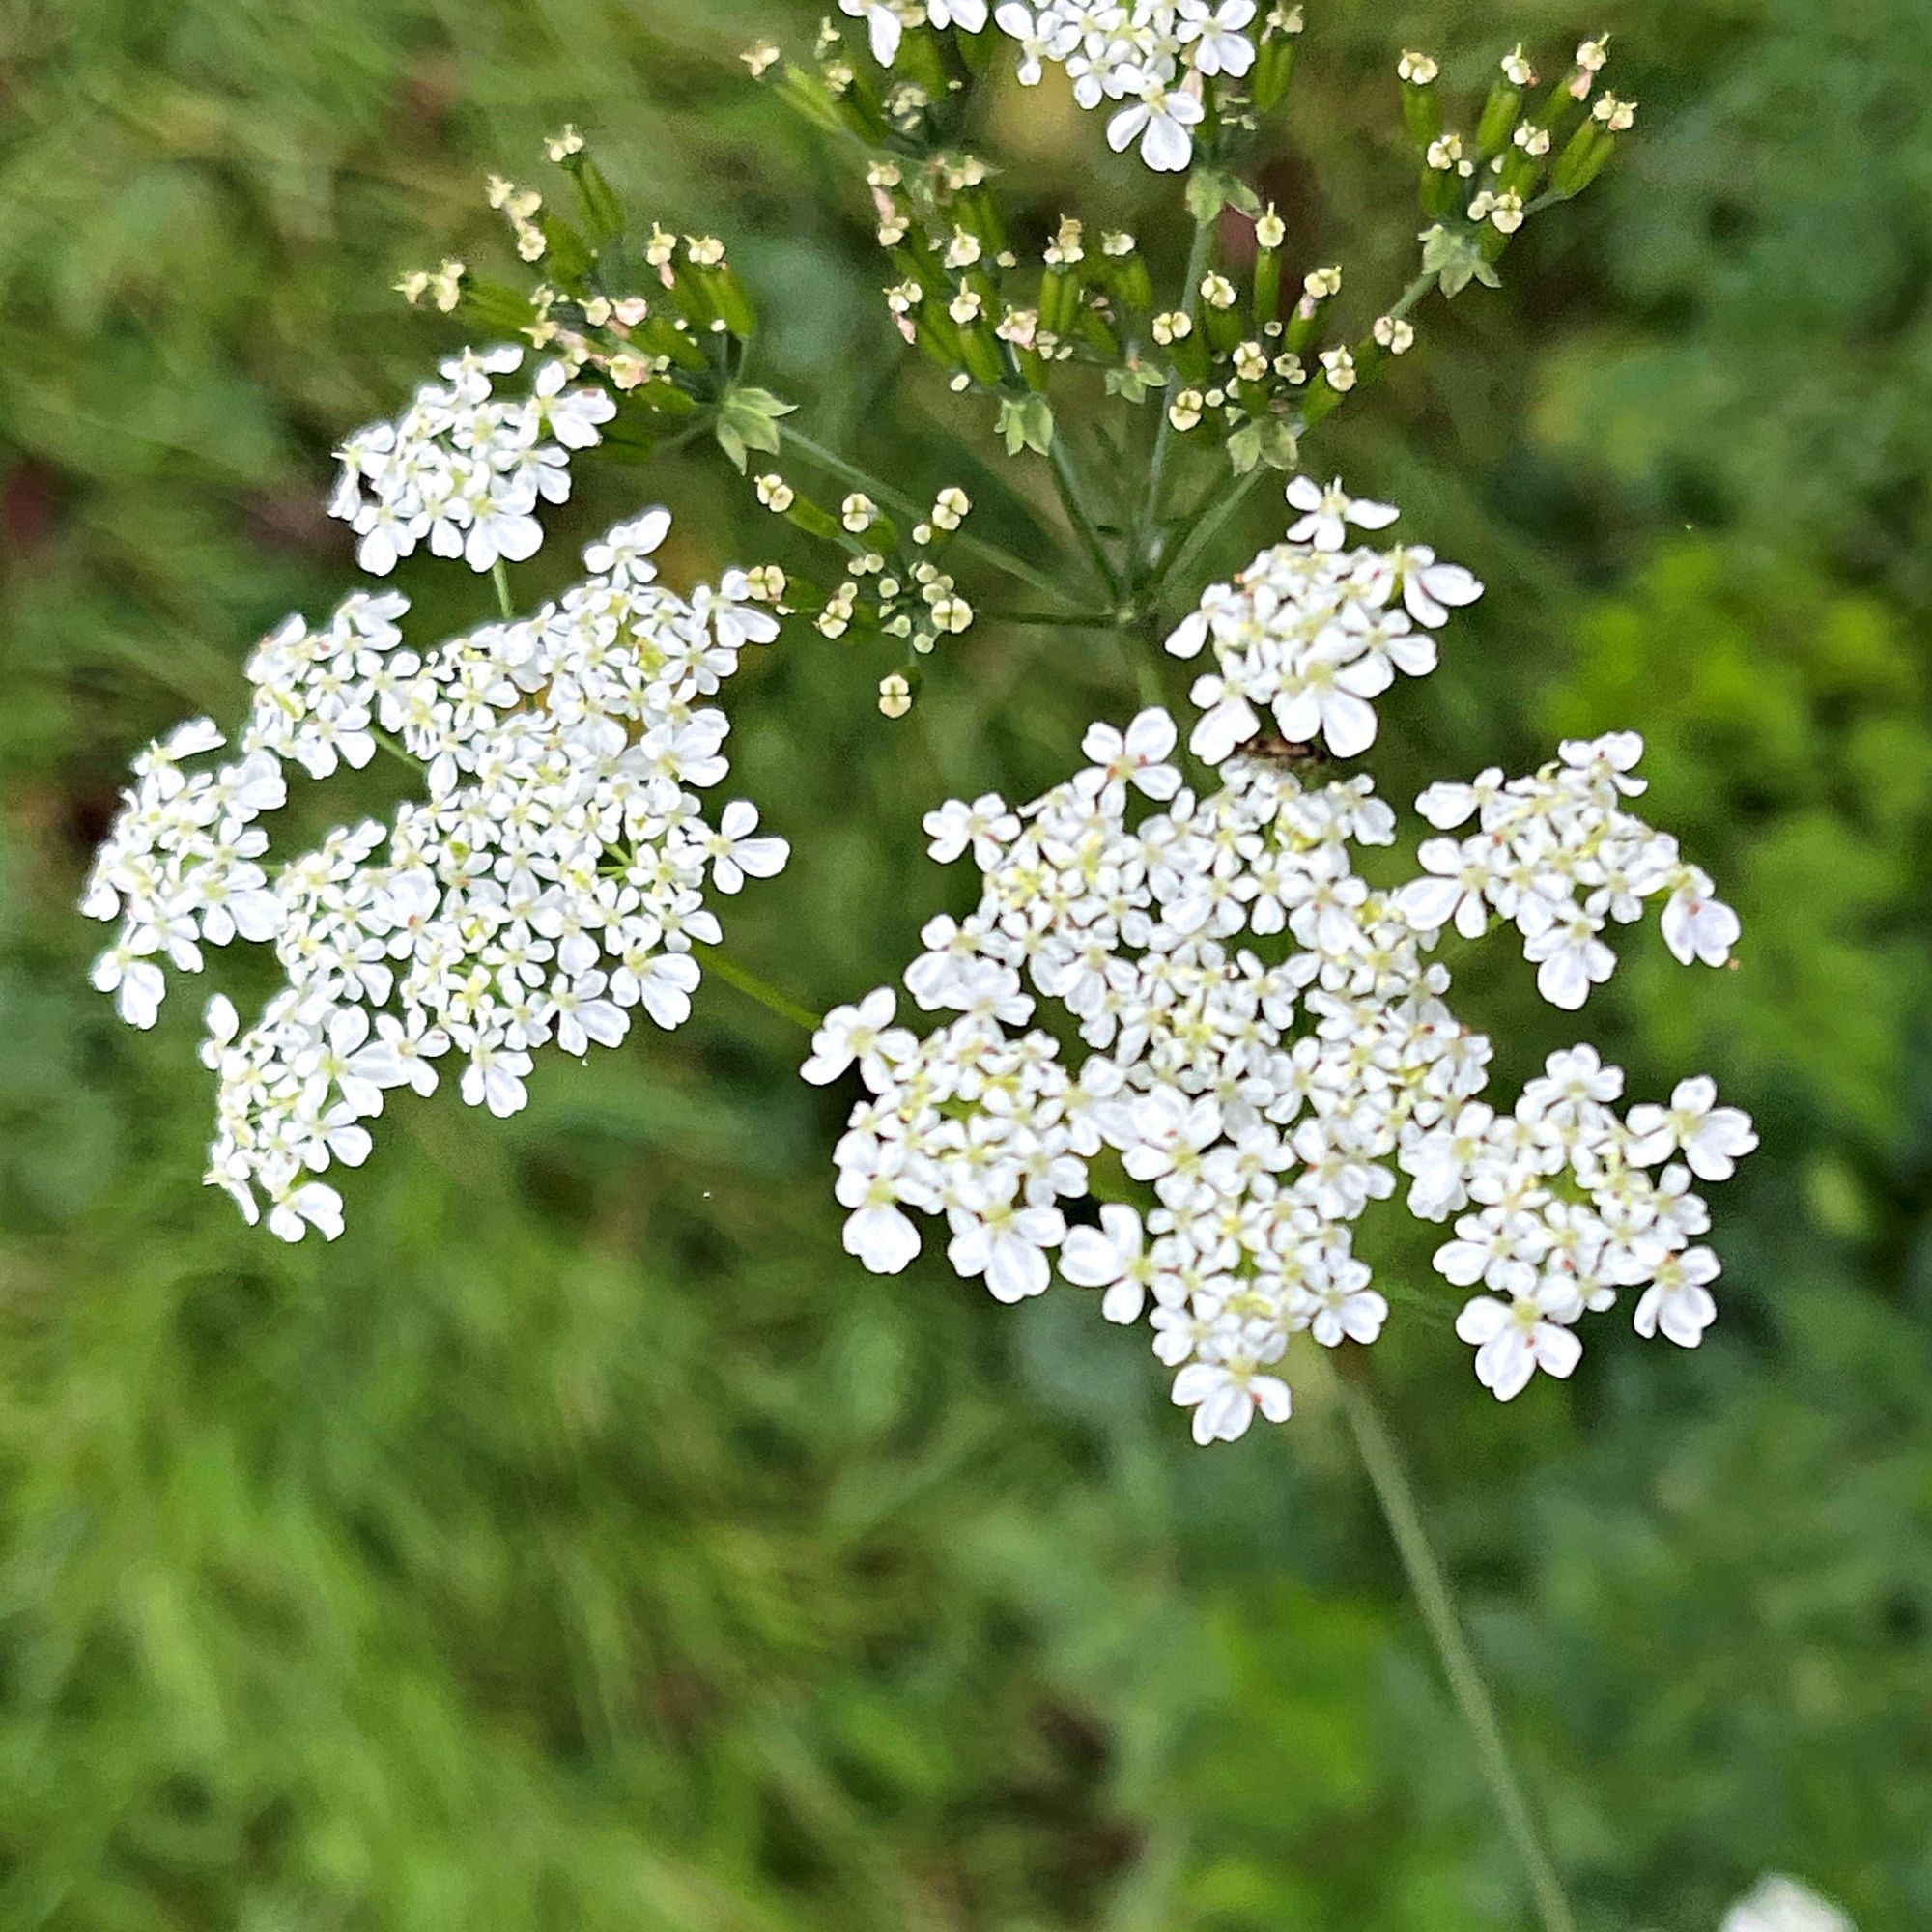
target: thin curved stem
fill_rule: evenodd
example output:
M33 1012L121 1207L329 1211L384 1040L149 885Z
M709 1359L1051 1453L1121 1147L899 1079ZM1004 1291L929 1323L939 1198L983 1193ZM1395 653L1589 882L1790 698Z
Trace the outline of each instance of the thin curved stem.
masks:
M785 423L779 424L781 439L816 466L866 492L878 502L917 521L925 512L908 497ZM1054 579L1005 549L963 529L950 538L951 547L975 556L1043 595L1064 603L1071 601L1066 590Z
M1448 1683L1476 1747L1478 1761L1526 1877L1544 1932L1577 1932L1577 1923L1550 1858L1540 1837L1528 1801L1511 1760L1495 1708L1457 1615L1448 1581L1427 1535L1421 1511L1397 1447L1370 1396L1357 1380L1345 1378L1339 1382L1349 1422L1419 1608L1435 1646Z
M1123 618L1118 612L1045 612L1026 611L985 611L979 613L976 621L981 623L999 623L1026 627L1111 630L1125 628Z
M1142 592L1142 602L1151 604L1169 582L1178 576L1185 580L1186 571L1243 502L1262 476L1275 472L1259 467L1243 476L1234 477L1218 497L1211 497L1197 510L1190 525L1178 532L1155 563ZM1392 319L1405 319L1435 283L1436 276L1427 270L1414 277L1387 312Z
M1134 554L1130 559L1130 582L1140 579L1149 562L1148 548L1157 521L1164 483L1167 456L1173 430L1166 403L1162 398L1143 504L1133 524ZM1191 320L1198 314L1200 290L1217 214L1196 223L1185 270L1180 307Z
M1096 528L1083 502L1077 479L1060 433L1056 431L1049 443L1048 458L1056 489L1068 521L1094 567L1100 582L1110 595L1120 595L1121 582Z
M730 958L716 947L706 946L701 951L705 966L726 983L765 1007L768 1010L810 1033L815 1033L822 1023L822 1017L801 1003L781 991Z
M1144 593L1143 602L1151 607L1167 583L1178 575L1184 579L1186 571L1233 515L1239 509L1261 477L1277 473L1260 467L1233 480L1218 498L1211 498L1197 515L1192 526L1179 535L1176 545L1158 561Z
M491 574L502 618L507 622L514 620L515 612L506 566L499 556L493 562Z

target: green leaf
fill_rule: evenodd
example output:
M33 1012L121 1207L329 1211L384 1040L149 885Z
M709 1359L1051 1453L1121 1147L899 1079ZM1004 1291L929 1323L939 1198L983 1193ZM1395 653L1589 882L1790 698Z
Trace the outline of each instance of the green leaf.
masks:
M1150 389L1164 387L1168 380L1167 371L1135 361L1122 366L1107 368L1103 380L1107 393L1136 405L1144 401Z
M781 448L778 421L797 407L758 387L738 387L727 392L718 405L717 440L741 472L747 468L747 451L757 450L776 455Z
M1423 245L1422 266L1425 272L1435 274L1444 297L1454 298L1473 279L1492 289L1501 285L1492 266L1482 256L1478 232L1465 228L1454 230L1439 222L1419 236Z
M1274 469L1287 471L1295 469L1298 447L1297 439L1285 421L1278 417L1268 416L1249 420L1239 426L1228 440L1227 452L1236 475L1247 475L1263 463Z
M1251 216L1259 214L1262 206L1254 190L1236 178L1218 170L1202 167L1190 174L1185 192L1186 204L1197 224L1205 224L1214 219L1224 207L1231 206Z
M1024 397L1002 398L997 426L1009 455L1017 455L1022 448L1030 448L1042 455L1049 451L1054 432L1054 419L1045 396L1031 393Z

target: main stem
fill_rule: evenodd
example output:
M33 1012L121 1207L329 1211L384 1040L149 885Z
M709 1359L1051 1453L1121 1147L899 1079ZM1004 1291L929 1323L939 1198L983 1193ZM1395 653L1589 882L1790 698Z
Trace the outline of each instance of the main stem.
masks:
M1528 1801L1511 1761L1495 1708L1461 1626L1445 1574L1430 1543L1419 1506L1397 1448L1370 1396L1357 1382L1344 1378L1340 1384L1350 1424L1415 1598L1434 1641L1454 1696L1475 1743L1479 1762L1527 1880L1545 1932L1577 1932L1577 1924L1552 1861L1540 1837Z

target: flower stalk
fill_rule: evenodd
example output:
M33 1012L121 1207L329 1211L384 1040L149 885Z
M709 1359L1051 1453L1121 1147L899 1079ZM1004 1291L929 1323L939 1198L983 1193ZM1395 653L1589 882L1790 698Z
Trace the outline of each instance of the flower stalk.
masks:
M1338 1378L1346 1416L1415 1601L1435 1648L1448 1685L1475 1746L1477 1761L1520 1864L1545 1932L1577 1932L1577 1923L1552 1860L1540 1835L1524 1788L1511 1760L1496 1709L1459 1619L1448 1579L1430 1541L1419 1503L1398 1448L1357 1369Z

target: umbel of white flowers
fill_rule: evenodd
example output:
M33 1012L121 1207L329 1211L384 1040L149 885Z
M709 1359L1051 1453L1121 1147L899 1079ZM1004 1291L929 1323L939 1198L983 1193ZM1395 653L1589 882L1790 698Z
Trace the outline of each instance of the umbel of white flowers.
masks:
M992 24L1019 48L1018 77L1024 85L1037 85L1049 64L1065 70L1081 107L1110 107L1107 140L1119 152L1138 143L1142 159L1155 170L1178 172L1189 167L1193 152L1193 129L1204 120L1203 83L1211 77L1244 77L1256 64L1257 0L1052 0L1032 4L1007 0L992 9ZM866 22L872 55L884 67L895 63L908 23L979 31L988 24L988 0L838 0L842 14Z
M701 972L692 948L722 936L704 886L727 894L784 866L787 842L757 833L757 810L739 800L709 821L699 795L724 780L726 719L712 701L747 643L770 641L778 626L737 571L683 599L659 582L651 560L670 519L654 509L585 550L589 577L526 620L486 625L420 654L402 641L403 595L355 593L318 630L294 617L263 642L247 668L255 702L229 762L192 773L185 762L221 749L224 737L205 718L185 725L135 762L136 781L98 857L83 910L121 925L93 977L132 1024L152 1026L165 989L163 966L198 972L205 946L240 938L271 944L288 982L246 1030L225 996L210 1001L203 1061L218 1075L217 1130L207 1177L285 1239L341 1232L341 1198L320 1178L333 1163L361 1164L390 1089L435 1090L443 1055L462 1062L462 1098L502 1116L523 1107L534 1051L552 1040L572 1055L622 1040L639 1008L663 1029L684 1021ZM394 735L422 768L423 794L399 804L388 825L370 820L334 829L314 850L276 867L260 818L285 804L291 763L318 779L371 760L381 733Z
M366 572L384 577L422 542L438 556L463 559L473 571L488 571L500 559L520 562L534 554L543 539L535 512L540 502L561 503L569 495L568 452L592 447L617 407L610 395L594 385L569 386L573 371L565 361L553 358L538 365L528 396L504 398L495 394L494 380L520 370L525 352L507 344L480 352L467 350L441 363L442 384L422 385L400 418L362 429L344 442L328 513L350 524L358 536L357 561Z
M1017 810L993 794L927 816L936 859L971 854L983 885L972 916L932 921L903 983L920 1010L953 1015L923 1037L900 1024L890 987L827 1016L804 1075L826 1083L856 1062L867 1091L835 1152L847 1248L875 1272L899 1271L923 1246L917 1215L944 1216L951 1264L1009 1302L1044 1291L1053 1255L1067 1282L1100 1290L1107 1320L1149 1320L1197 1440L1228 1439L1291 1410L1281 1362L1298 1332L1326 1347L1376 1340L1389 1308L1352 1246L1353 1223L1406 1175L1410 1211L1454 1227L1435 1265L1469 1296L1456 1323L1486 1387L1513 1398L1538 1371L1568 1377L1581 1354L1575 1324L1634 1291L1636 1329L1694 1347L1715 1314L1708 1210L1691 1182L1722 1180L1756 1138L1701 1077L1620 1114L1624 1075L1585 1043L1558 1053L1506 1111L1486 1102L1492 1043L1457 1020L1439 943L1450 926L1468 940L1504 922L1521 933L1546 997L1575 1009L1615 962L1600 935L1662 897L1664 940L1680 959L1723 963L1737 923L1669 838L1629 811L1641 740L1629 733L1569 743L1535 775L1431 787L1420 808L1433 825L1475 830L1423 846L1427 875L1394 891L1373 890L1354 868L1351 847L1394 843L1397 817L1363 776L1314 782L1261 750L1262 714L1299 746L1358 753L1375 737L1374 696L1435 661L1434 628L1481 586L1424 549L1344 549L1344 522L1379 528L1394 512L1299 483L1292 537L1206 596L1168 647L1217 662L1196 686L1195 755L1217 769L1218 788L1197 794L1172 761L1179 727L1162 709L1087 732L1085 769ZM1058 1003L1086 1054L1070 1067L1056 1035L1032 1022L1039 1000Z

